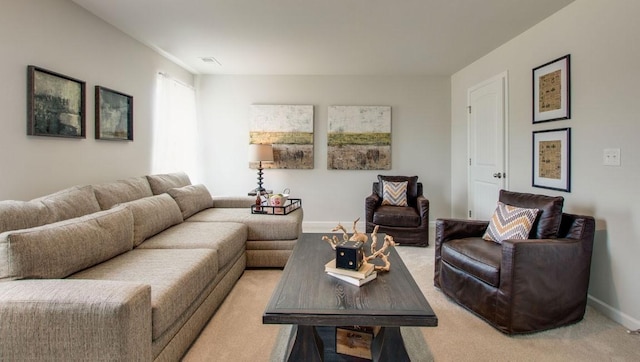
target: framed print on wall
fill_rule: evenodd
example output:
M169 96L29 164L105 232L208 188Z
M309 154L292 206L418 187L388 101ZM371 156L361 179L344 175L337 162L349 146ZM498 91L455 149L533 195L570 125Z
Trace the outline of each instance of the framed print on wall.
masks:
M537 123L571 118L570 110L571 106L570 101L570 56L569 54L533 69L532 73L533 83L533 123Z
M249 124L250 132L250 144L273 144L273 162L262 164L264 169L314 169L314 144L313 140L314 134L313 130L314 110L313 105L256 105L250 105L250 120ZM249 167L254 170L259 168L259 162L250 162Z
M86 134L85 127L85 82L54 72L30 65L27 69L27 135L79 138L85 138Z
M570 128L557 129L538 131L533 131L533 157L532 186L562 191L570 192L570 178L571 172L570 147L571 139Z
M391 106L329 106L328 111L328 142L327 169L334 170L391 170Z
M133 141L133 97L117 91L100 86L95 86L95 139Z

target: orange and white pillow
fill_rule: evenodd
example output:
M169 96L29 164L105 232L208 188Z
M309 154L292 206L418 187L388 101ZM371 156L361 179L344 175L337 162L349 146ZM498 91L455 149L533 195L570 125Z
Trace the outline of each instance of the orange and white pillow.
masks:
M401 206L408 206L407 197L407 189L408 181L398 182L383 181L383 195L382 205Z
M514 239L527 239L539 211L538 209L530 209L513 206L498 202L498 205L491 219L488 227L483 236L483 240L492 241L501 244L503 240Z

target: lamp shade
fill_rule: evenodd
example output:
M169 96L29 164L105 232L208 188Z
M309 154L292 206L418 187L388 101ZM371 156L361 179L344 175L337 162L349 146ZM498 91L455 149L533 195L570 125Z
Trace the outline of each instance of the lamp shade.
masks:
M248 157L250 162L274 162L273 153L273 149L271 144L249 144L249 150Z

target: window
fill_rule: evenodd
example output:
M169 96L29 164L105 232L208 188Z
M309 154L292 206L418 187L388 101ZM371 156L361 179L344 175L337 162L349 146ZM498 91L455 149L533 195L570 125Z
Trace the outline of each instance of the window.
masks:
M157 79L155 114L152 127L153 136L152 149L152 173L164 173L184 171L193 179L198 179L198 154L196 104L196 97L194 88L172 78L165 74L159 73Z

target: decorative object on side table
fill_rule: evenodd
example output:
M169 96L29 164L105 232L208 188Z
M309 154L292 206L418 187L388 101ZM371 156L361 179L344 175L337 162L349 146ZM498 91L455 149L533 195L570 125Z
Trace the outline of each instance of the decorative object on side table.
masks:
M54 72L30 65L27 69L27 135L79 138L86 138L85 125L86 121L85 102L85 82Z
M301 207L301 199L296 198L292 198L287 200L285 204L281 206L274 206L268 205L268 203L263 201L258 205L258 199L256 199L256 204L251 206L251 213L254 214L279 215L286 215L296 210Z
M258 194L262 194L266 191L263 185L263 167L262 163L273 162L274 160L273 153L273 149L271 144L250 144L248 156L251 168L251 163L258 163L258 186L256 189L252 190Z
M95 86L95 138L105 140L116 140L133 141L133 97L117 91L100 86Z

